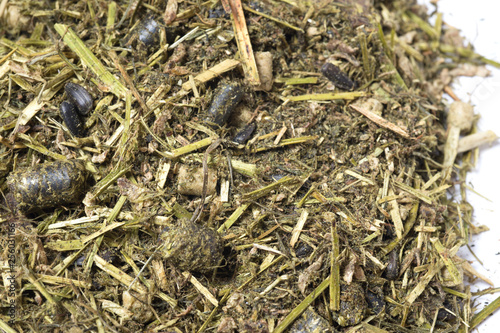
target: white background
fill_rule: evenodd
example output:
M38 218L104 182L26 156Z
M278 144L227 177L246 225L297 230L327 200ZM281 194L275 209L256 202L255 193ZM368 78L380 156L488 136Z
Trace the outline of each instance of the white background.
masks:
M500 203L500 143L480 149L480 156L475 170L468 174L467 183L491 202L469 191L467 195L468 200L474 207L473 221L474 225L487 225L491 231L472 237L471 242L472 249L483 264L478 262L464 246L459 253L460 256L470 261L475 269L493 281L496 287L500 287L500 225L499 221ZM443 13L443 21L461 30L467 41L474 45L476 52L490 59L500 62L500 2L496 0L439 0L438 5L438 10ZM455 92L462 101L469 102L475 106L475 112L481 115L478 125L479 131L492 130L500 137L500 70L487 66L493 75L488 78L463 78L452 87ZM487 319L474 331L483 333L500 332L500 311ZM483 296L476 301L479 310L500 295L499 293L495 295ZM489 287L486 283L478 282L472 285L472 291ZM428 8L433 9L428 0L419 0L419 2L427 4Z

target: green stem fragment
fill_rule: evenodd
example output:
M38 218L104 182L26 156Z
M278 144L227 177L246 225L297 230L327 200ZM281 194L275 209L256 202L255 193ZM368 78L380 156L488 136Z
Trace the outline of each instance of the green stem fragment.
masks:
M297 307L293 309L275 329L272 333L280 333L285 331L288 326L292 324L309 306L314 300L322 294L325 289L329 286L330 282L330 277L327 277L321 284L300 303Z
M346 92L344 93L335 93L313 94L308 94L296 96L285 97L291 101L317 100L351 100L355 99L359 97L365 96L365 92Z
M125 98L128 93L128 89L111 74L76 34L71 28L66 25L60 24L55 24L54 27L56 31L60 34L64 41L80 58L84 66L89 68L103 83L104 85L108 87L111 92L120 98Z
M340 253L339 238L336 226L332 228L332 244L331 265L330 288L330 311L338 311L340 308L340 267L338 259Z
M471 330L477 326L500 307L500 297L498 297L492 302L484 308L479 312L473 316L470 322L470 328Z

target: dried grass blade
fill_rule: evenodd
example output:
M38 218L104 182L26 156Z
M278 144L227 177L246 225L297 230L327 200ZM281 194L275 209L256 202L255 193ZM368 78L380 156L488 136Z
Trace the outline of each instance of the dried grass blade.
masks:
M365 92L345 92L343 93L335 93L313 94L309 94L294 96L287 96L286 98L291 101L295 101L316 100L351 100L355 99L359 97L365 96Z
M350 105L351 108L358 112L362 114L375 123L380 126L388 129L404 137L404 138L408 138L410 137L407 131L392 123L374 113L359 106L354 105Z
M433 244L435 249L445 264L449 273L452 278L455 285L460 285L463 281L463 277L460 273L449 255L449 251L442 244L439 240L438 238L431 238L430 240Z
M500 297L498 297L479 312L473 316L470 322L470 329L474 328L478 325L484 320L488 317L500 307Z
M193 285L201 294L205 296L207 300L215 306L217 307L220 304L217 300L209 290L204 286L193 276L188 272L182 272L183 276L190 281Z
M242 5L245 10L257 15L264 17L275 22L284 26L300 32L304 33L304 30L300 28L286 22L278 19L274 17L258 11L253 9L250 7L246 5Z
M1 319L0 320L0 329L4 331L6 333L17 333L17 331L9 326L8 324Z
M418 298L432 279L434 275L438 273L444 265L444 261L440 261L432 264L428 267L426 274L422 277L417 285L406 297L406 301L410 306Z
M219 227L217 231L220 233L224 232L230 228L246 210L249 206L251 204L247 203L244 203L236 209L226 221Z
M255 200L262 197L266 195L273 190L280 187L281 186L289 184L297 181L297 179L293 177L287 176L285 176L277 181L254 191L244 194L243 198L246 199L251 200Z
M316 298L320 296L329 285L330 281L330 277L328 277L312 292L295 308L285 317L275 329L272 333L281 333L285 331L288 327L290 325L307 309Z
M261 83L259 75L247 27L243 10L242 5L240 0L229 0L229 4L231 8L233 23L233 28L235 31L236 39L239 51L244 63L244 68L248 82L252 85L259 86Z
M331 228L332 236L332 242L331 265L331 274L329 283L330 291L330 301L329 306L331 311L338 311L340 308L340 265L338 261L339 256L340 252L340 248L339 237L337 231L337 226Z
M290 244L291 248L294 248L299 238L301 232L307 220L309 213L306 209L302 210L301 214L292 232L292 235L290 240Z
M98 255L94 255L94 261L97 266L98 267L111 276L127 287L133 282L133 278L118 268L113 265L106 262L103 258ZM144 294L148 292L147 288L137 282L132 285L132 289L136 291Z
M187 145L180 148L175 149L171 152L172 156L172 158L175 158L186 154L204 147L211 145L216 139L217 138L213 138L209 137Z
M33 284L38 291L46 298L49 303L53 306L57 305L56 301L41 282L37 279L31 271L27 269L25 269L25 273L24 278L26 278L29 282Z
M84 244L90 241L91 240L96 238L106 233L107 232L117 228L125 224L127 222L118 222L109 225L94 233L82 239L82 243Z
M228 71L233 69L240 64L240 61L233 59L226 59L220 63L195 76L194 79L195 83L199 85L207 82L215 78ZM190 91L192 88L190 82L185 82L182 86L185 91Z

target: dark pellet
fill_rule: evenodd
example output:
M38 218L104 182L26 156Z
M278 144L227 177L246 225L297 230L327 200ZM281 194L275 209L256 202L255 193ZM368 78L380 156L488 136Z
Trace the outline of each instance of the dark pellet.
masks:
M160 28L159 24L151 15L142 20L137 27L136 33L138 40L147 46L151 46L155 41L157 39Z
M86 89L81 85L69 82L65 85L65 89L67 96L68 100L76 107L76 111L83 116L88 114L92 110L93 106L93 99Z
M399 261L398 254L396 250L394 250L389 253L388 260L388 264L386 268L385 273L386 278L390 280L394 280L398 277L399 273Z
M323 75L333 83L337 87L344 90L351 90L356 88L357 84L349 78L346 74L341 71L339 67L327 62L322 66L321 71Z
M366 300L368 304L369 309L375 314L379 314L384 308L386 304L382 293L380 295L372 292L368 290L365 295Z
M86 171L82 163L78 161L71 160L69 161L58 161L36 165L35 167L22 169L12 172L7 178L7 185L9 189L11 198L11 206L23 212L27 212L38 209L53 207L70 203L77 202L83 193L86 177Z
M60 108L60 112L64 122L69 130L74 136L79 137L84 137L84 125L82 121L79 117L74 104L70 102L62 101Z
M233 142L240 144L245 144L249 139L253 133L256 127L257 126L253 123L246 125L242 130L237 133L233 139Z
M86 259L86 256L80 256L74 263L75 266L83 266L84 263Z
M299 258L305 257L306 256L312 253L313 249L308 244L301 242L299 242L295 251L296 256Z
M237 83L227 83L222 85L215 91L214 97L210 106L208 110L208 117L207 121L215 124L221 126L225 124L237 105L241 100L243 96L243 90L241 86Z

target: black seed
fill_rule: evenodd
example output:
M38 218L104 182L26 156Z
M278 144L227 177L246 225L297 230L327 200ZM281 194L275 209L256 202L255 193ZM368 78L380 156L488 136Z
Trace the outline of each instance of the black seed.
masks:
M351 80L348 76L341 71L339 67L327 62L322 66L321 70L322 74L339 88L345 90L351 90L356 88L357 84Z
M65 86L65 90L69 101L75 105L77 112L81 115L86 115L92 110L93 106L93 99L86 89L81 85L69 82Z
M83 193L86 177L86 171L82 163L78 161L71 160L69 161L58 161L36 165L35 167L22 169L12 172L7 178L7 184L11 195L13 199L12 205L20 211L27 212L37 209L47 208L74 202L78 201Z
M76 111L76 107L71 102L63 101L60 107L60 112L65 124L69 130L74 136L79 137L84 137L84 125L78 115Z
M237 133L233 139L233 142L240 144L245 144L249 139L253 133L255 129L256 125L253 123L246 125L242 130Z
M229 117L243 97L243 90L241 86L237 83L226 83L219 86L215 93L211 104L208 110L208 117L207 121L215 124L221 127L227 121Z
M398 254L396 250L394 250L389 253L388 264L386 268L385 273L386 278L390 280L394 280L398 277L399 273L399 265Z

